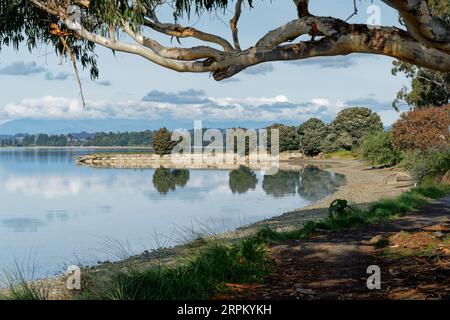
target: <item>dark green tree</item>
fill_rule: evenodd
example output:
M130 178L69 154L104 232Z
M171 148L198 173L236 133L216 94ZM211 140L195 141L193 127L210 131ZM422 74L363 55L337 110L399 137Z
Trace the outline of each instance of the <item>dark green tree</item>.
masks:
M268 137L267 144L269 151L271 147L271 132L274 128L279 130L279 152L299 150L299 137L297 131L295 127L281 124L273 124L267 128L267 139Z
M353 107L351 108L347 108L341 111L333 121L330 126L330 132L325 141L324 142L324 148L327 152L339 150L351 150L360 146L365 136L383 131L383 124L379 115L367 108L363 107Z
M298 129L300 145L300 149L305 155L310 156L315 156L319 154L322 150L322 145L324 141L328 134L328 126L321 120L317 118L311 118L305 122L300 125Z
M171 140L172 133L164 127L158 130L153 137L153 141L152 143L154 151L161 156L166 154L170 154L176 144L177 143Z
M392 75L396 75L402 73L411 80L411 89L410 91L406 85L398 92L393 104L394 108L398 110L400 102L405 101L409 106L416 107L441 106L449 103L450 97L450 73L440 72L424 68L420 68L416 66L400 61L393 61Z

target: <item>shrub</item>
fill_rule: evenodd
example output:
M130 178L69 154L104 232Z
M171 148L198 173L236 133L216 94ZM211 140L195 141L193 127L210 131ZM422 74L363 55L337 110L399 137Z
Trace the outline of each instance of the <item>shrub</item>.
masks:
M418 149L424 151L431 148L446 146L450 143L450 135L449 131L450 117L450 105L445 105L447 106L439 107L417 108L411 111L402 114L399 120L393 125L393 143L395 147L401 150L407 150Z
M368 136L364 141L362 145L360 154L363 159L370 162L372 166L377 165L393 165L398 163L401 159L401 153L395 149L392 143L392 132L381 132L376 134Z
M353 210L348 203L348 201L343 199L335 199L330 205L328 210L328 214L330 218L340 217L344 216L348 216Z
M405 153L405 158L402 163L402 167L411 173L416 180L423 182L427 178L439 178L445 175L450 169L450 146L438 149L431 149L426 152L417 150L413 151L409 151Z

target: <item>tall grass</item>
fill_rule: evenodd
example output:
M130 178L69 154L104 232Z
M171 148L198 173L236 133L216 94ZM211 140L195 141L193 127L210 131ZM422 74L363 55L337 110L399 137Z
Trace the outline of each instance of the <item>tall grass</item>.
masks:
M33 260L28 259L21 262L16 260L11 268L4 270L4 275L5 293L0 296L0 299L11 300L47 300L49 296L49 291L43 283L35 280L36 265Z
M206 299L216 292L224 290L224 284L230 282L239 282L252 283L261 281L268 271L269 267L266 257L265 247L258 239L251 237L239 241L233 244L210 243L196 256L187 262L175 267L155 266L143 271L133 270L116 272L105 280L92 284L96 287L88 288L89 292L84 292L83 297L89 296L94 299L141 300L177 300Z

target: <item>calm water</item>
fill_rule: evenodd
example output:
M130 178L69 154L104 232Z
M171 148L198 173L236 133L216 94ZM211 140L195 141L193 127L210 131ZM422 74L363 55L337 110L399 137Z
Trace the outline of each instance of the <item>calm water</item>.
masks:
M10 267L15 260L21 263L33 260L37 267L37 276L49 275L62 270L66 264L78 261L91 264L99 260L114 259L116 241L136 253L161 246L172 245L188 237L191 230L224 231L304 206L334 192L346 180L343 176L312 168L299 172L281 172L273 176L265 176L258 172L253 172L245 168L233 171L211 170L167 170L99 169L77 166L73 162L76 156L92 152L86 149L0 149L0 268Z

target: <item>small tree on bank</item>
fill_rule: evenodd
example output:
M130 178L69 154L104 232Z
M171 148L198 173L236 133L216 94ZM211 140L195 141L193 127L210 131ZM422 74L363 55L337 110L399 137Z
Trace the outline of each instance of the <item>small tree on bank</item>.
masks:
M176 144L176 142L172 141L171 138L172 133L164 127L165 128L160 128L155 134L153 138L153 148L155 152L156 153L161 156L165 154L170 154L172 150Z

